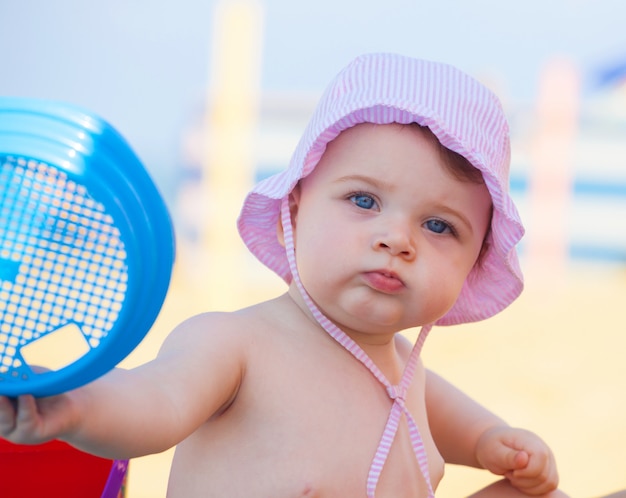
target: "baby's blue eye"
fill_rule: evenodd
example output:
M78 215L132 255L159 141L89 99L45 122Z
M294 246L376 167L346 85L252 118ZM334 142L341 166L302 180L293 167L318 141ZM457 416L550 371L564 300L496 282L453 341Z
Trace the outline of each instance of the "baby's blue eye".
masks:
M363 209L372 209L376 205L376 201L369 195L365 194L355 194L350 197L351 201L357 206Z
M432 232L440 234L452 232L451 226L447 223L441 220L437 219L431 219L426 222L426 227Z

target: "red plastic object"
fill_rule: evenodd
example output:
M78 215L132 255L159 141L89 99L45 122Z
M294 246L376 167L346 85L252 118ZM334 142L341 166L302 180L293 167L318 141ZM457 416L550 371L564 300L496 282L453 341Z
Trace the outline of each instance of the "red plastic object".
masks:
M65 443L58 441L53 441L39 445L17 445L0 439L0 498L34 498L49 497L78 498L100 498L111 470L112 460L94 456L76 449Z

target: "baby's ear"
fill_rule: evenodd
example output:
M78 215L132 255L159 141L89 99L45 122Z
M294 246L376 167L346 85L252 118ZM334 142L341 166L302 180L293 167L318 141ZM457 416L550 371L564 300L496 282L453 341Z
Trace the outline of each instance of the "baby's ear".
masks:
M295 233L298 208L300 196L300 184L298 183L289 195L288 201L289 201L290 216L292 227L292 229ZM284 236L284 228L282 222L282 218L280 215L277 222L277 237L278 241L281 246L285 247Z

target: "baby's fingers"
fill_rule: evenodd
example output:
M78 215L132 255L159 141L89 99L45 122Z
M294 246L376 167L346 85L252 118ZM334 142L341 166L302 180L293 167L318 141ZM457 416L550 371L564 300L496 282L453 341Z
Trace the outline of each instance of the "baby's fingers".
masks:
M525 451L517 449L495 438L494 442L485 448L484 454L480 457L480 461L483 466L494 474L501 475L511 472L517 469L523 469L527 467L529 460L529 454Z
M38 429L40 425L40 419L36 399L31 395L20 395L17 400L4 397L0 397L0 435L5 438L13 442L29 444L37 443L39 438Z
M543 460L534 456L530 460L527 467L509 472L506 476L515 487L530 495L540 495L545 494L557 488L559 479L555 464L550 458Z
M0 425L3 436L8 437L20 432L23 427L32 424L33 411L36 413L36 404L34 398L28 395L21 395L17 399L13 398L1 397L0 408Z
M0 436L6 437L15 429L16 419L17 402L15 399L4 396L0 396Z
M36 399L31 395L20 395L17 400L16 428L22 428L27 430L31 430L38 420L38 411Z

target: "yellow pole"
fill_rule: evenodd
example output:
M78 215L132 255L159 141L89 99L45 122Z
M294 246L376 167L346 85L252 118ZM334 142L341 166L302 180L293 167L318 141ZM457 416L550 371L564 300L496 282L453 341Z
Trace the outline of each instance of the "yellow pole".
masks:
M245 277L243 273L244 247L236 231L236 221L243 199L253 182L255 159L254 155L259 103L262 36L262 10L259 0L222 0L217 5L215 14L210 86L208 96L207 117L207 134L203 164L203 191L209 211L206 224L202 231L203 256L206 260L206 281L201 285L207 292L207 304L212 309L228 310L237 307L236 298L242 287Z

